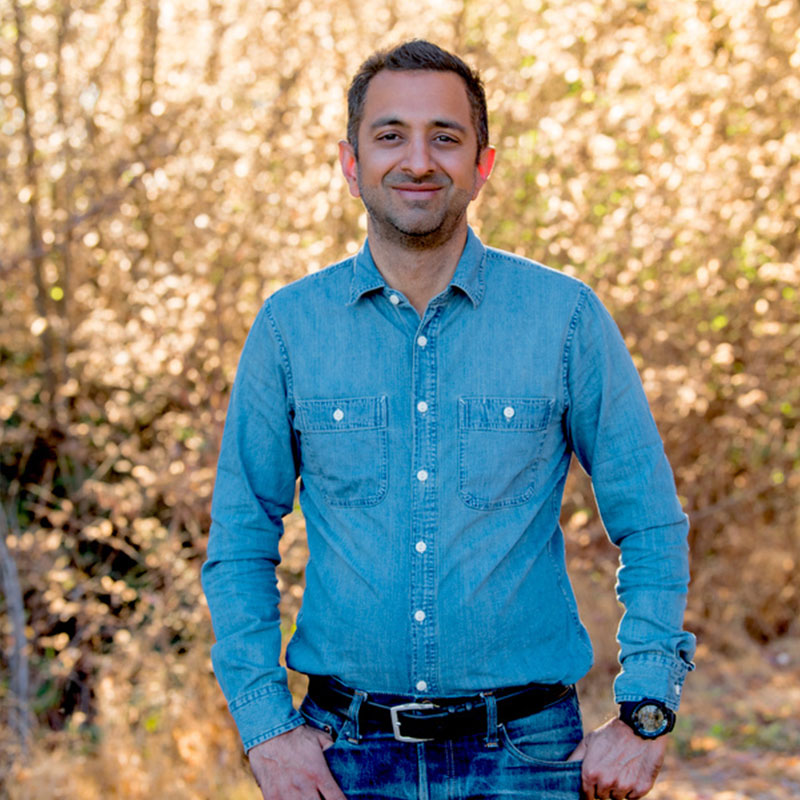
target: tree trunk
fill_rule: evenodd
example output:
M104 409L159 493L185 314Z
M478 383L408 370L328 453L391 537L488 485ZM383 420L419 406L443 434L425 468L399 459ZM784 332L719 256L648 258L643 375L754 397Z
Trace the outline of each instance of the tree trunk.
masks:
M8 532L8 526L5 508L0 504L0 587L5 598L13 634L12 652L9 660L11 676L10 728L18 739L23 756L27 755L30 728L28 700L29 688L29 678L25 630L24 605L15 561L6 543Z
M28 191L27 214L30 259L33 273L33 280L36 291L36 313L47 323L41 332L42 351L44 366L44 391L50 426L54 425L54 411L58 381L54 359L54 342L49 298L44 273L44 247L37 213L38 203L38 181L36 161L36 149L31 124L27 85L27 68L25 62L23 41L25 36L23 12L18 0L14 0L13 7L16 28L15 51L17 73L15 82L20 106L23 113L23 133L25 144L25 172Z

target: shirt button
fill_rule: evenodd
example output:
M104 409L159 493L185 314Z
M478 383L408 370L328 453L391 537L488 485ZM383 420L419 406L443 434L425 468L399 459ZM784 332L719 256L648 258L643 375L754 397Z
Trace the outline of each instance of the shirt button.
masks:
M423 469L418 471L416 476L419 481L422 482L427 481L429 475L427 471Z
M338 408L333 412L333 417L337 422L342 420L344 416L344 412L339 408Z
M427 690L427 685L426 681L423 680L419 680L416 684L415 688L420 692L423 692Z
M508 406L504 409L503 413L506 418L510 420L515 414L515 411L513 407L509 406Z
M417 405L417 410L421 413L426 413L428 409L428 404L424 401L420 401Z
M391 294L389 298L390 302L395 306L399 304L400 300L399 296L395 294Z
M425 611L421 610L417 610L414 615L415 620L420 623L424 621L426 617Z
M427 336L426 338L423 334L417 338L417 345L423 348L427 345L428 341Z
M415 546L416 551L421 554L425 552L427 548L426 542L422 541L418 541Z

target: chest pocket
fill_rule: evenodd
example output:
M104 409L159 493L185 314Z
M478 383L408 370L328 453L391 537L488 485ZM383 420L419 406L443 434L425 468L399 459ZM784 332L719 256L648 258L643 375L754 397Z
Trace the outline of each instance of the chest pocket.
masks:
M459 450L459 493L462 500L468 507L481 510L490 510L523 504L534 495L542 478L538 463L554 404L551 398L467 398L458 400Z
M387 396L297 401L295 427L300 433L301 473L306 484L318 488L329 505L340 507L374 506L386 496L388 483Z

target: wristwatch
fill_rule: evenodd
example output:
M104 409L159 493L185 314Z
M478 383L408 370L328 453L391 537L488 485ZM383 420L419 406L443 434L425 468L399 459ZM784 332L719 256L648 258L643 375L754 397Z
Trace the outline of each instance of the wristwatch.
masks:
M676 717L675 713L660 701L646 698L640 701L626 702L620 703L620 713L619 718L630 727L637 736L646 739L655 739L669 732L674 728Z

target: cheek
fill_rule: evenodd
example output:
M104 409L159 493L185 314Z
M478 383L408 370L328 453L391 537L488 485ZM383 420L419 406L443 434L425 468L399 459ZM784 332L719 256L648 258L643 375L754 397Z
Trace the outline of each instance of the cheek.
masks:
M472 190L478 186L479 178L479 174L473 161L466 164L462 162L452 166L448 171L454 183L460 187L467 189Z
M382 165L374 160L370 160L369 164L360 166L358 177L359 185L368 187L379 185L388 170L384 169Z

